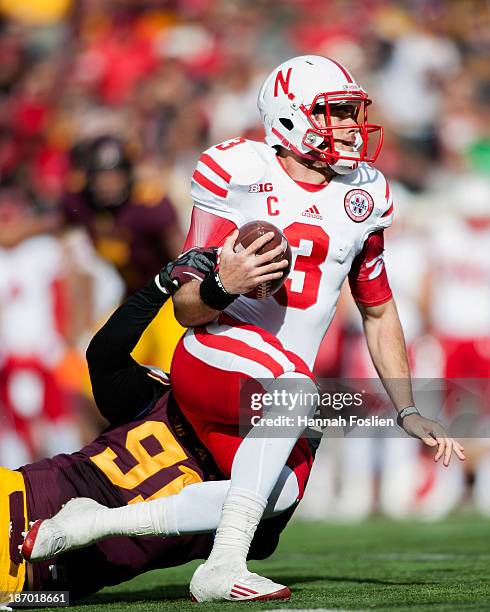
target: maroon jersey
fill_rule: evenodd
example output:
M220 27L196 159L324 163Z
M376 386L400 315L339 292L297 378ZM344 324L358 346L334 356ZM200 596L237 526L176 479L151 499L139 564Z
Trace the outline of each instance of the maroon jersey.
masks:
M119 507L129 503L156 498L176 493L188 484L205 480L223 479L210 454L201 444L193 430L181 413L170 392L166 392L150 412L143 417L126 424L108 428L93 442L74 454L63 454L21 468L26 484L28 516L30 520L49 518L58 512L63 504L74 497L89 497L109 507ZM149 570L179 565L194 559L207 557L211 549L213 534L195 534L175 537L112 537L86 548L61 555L55 560L33 565L34 575L30 588L36 590L69 590L73 600L95 592L104 587L120 583ZM273 552L277 545L280 533L287 523L293 510L276 517L265 520L260 525L250 551L250 558L265 558Z
M74 497L89 497L109 507L118 507L128 503L160 497L176 493L189 483L223 478L209 454L201 445L190 426L181 414L168 391L146 416L127 424L107 429L93 442L78 452L70 455L60 455L21 468L26 484L28 515L31 520L49 518L56 514L64 503ZM195 558L204 558L209 552L213 537L209 534L165 538L153 537L128 538L124 537L110 538L88 548L59 556L55 564L48 562L34 565L34 584L30 587L41 590L54 589L70 590L74 598L96 591L105 586L119 583L150 569L179 565Z
M177 223L176 213L170 201L165 198L153 204L141 204L131 199L117 208L109 209L97 209L90 205L90 199L82 193L67 193L62 202L62 207L65 218L69 224L85 227L90 235L99 254L114 264L122 275L130 293L138 289L160 270L160 269L173 255L166 252L164 241L165 232Z

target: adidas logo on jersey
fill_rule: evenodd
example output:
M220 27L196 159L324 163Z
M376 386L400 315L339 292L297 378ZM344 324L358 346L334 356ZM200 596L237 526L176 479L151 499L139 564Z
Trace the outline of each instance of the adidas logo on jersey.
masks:
M302 213L302 217L303 216L320 220L324 219L323 218L318 209L316 205L313 205L313 206L309 208Z

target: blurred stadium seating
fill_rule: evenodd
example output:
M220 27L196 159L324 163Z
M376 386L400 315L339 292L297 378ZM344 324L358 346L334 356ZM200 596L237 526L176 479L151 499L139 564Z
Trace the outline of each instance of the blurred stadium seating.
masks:
M96 230L66 217L63 200L88 188L87 144L100 136L113 136L123 143L131 164L131 199L145 211L166 200L174 210L172 237L185 234L190 216L189 180L200 152L212 143L238 136L261 139L262 131L255 102L260 81L277 62L300 53L317 53L345 62L374 99L372 118L385 126L385 144L378 164L392 182L397 222L387 236L388 269L407 337L415 377L490 379L490 4L482 0L367 0L49 0L0 0L0 462L10 468L50 453L73 450L102 426L92 403L82 354L91 334L128 290L150 278L155 269L130 277L126 272L137 267L128 235L112 232L115 222L109 213L97 216ZM445 473L431 465L412 441L395 440L381 448L375 441L358 439L324 445L303 511L303 517L358 520L377 510L397 518L412 515L436 519L466 502L490 516L490 461L486 438L468 440L469 460ZM345 293L316 365L319 376L374 377L351 298ZM157 330L140 351L141 357L167 364L179 329L172 325L172 339L166 343ZM163 243L169 257L179 249L168 234ZM477 410L484 423L490 401L484 397Z

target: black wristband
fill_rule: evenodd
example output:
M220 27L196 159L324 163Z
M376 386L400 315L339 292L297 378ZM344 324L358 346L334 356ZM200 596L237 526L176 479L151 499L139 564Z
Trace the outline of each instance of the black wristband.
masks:
M222 311L232 303L238 296L227 292L220 280L218 271L215 271L209 275L200 283L200 297L205 304L212 309Z

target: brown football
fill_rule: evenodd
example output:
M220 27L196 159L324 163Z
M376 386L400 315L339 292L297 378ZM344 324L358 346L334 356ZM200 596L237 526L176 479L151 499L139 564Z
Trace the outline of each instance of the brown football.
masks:
M283 277L263 283L250 292L244 295L249 298L258 299L263 299L272 295L279 290L285 281L290 271L292 258L291 248L287 239L281 231L274 225L266 221L252 221L244 225L240 228L238 237L235 246L235 252L246 248L258 238L263 235L269 232L274 232L274 237L257 252L258 256L282 245L283 248L280 254L273 259L272 262L278 262L284 259L288 260L288 265L283 271Z

